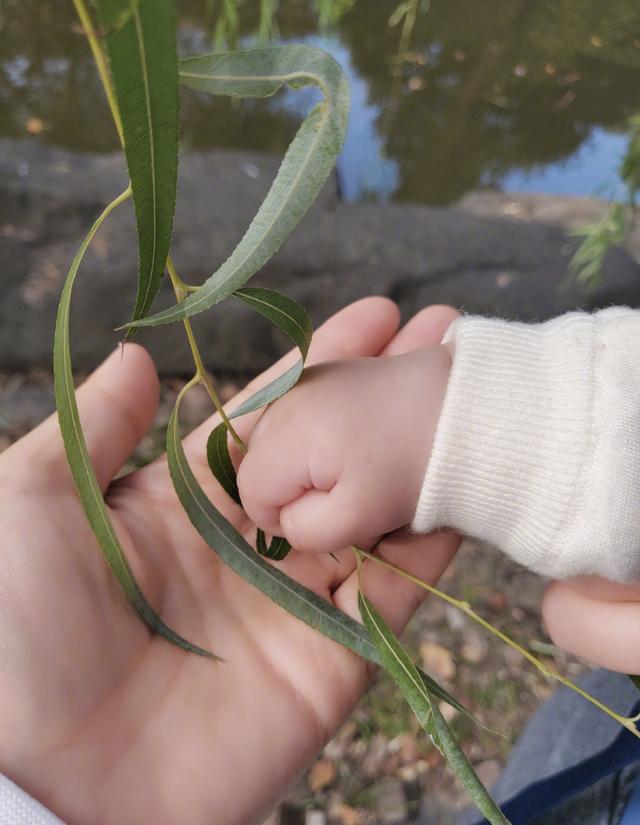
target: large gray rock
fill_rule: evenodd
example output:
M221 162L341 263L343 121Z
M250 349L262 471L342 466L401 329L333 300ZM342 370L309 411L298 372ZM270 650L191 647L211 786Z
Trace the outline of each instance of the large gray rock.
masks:
M428 303L447 302L474 312L488 312L527 320L542 319L576 306L590 308L616 302L637 304L640 297L640 235L637 231L627 250L615 249L608 257L602 284L591 296L564 284L569 259L576 244L565 230L601 214L604 205L595 200L475 193L450 209L396 204L344 204L337 200L335 182L330 181L320 199L275 257L253 282L285 291L306 305L317 323L353 299L370 294L385 294L398 302L406 317ZM0 370L49 366L55 309L64 276L82 236L103 206L127 184L121 157L77 155L29 142L0 141L0 274L3 298L0 308ZM180 275L188 282L199 283L225 259L241 236L265 194L278 166L276 157L227 151L186 153L182 159L173 253ZM128 204L115 212L100 232L85 259L74 297L72 334L75 367L89 370L119 339L112 329L126 321L135 297L136 245L132 210ZM278 332L233 299L194 320L208 366L218 370L258 371L288 346ZM151 348L163 373L187 373L191 364L180 325L147 331L138 338ZM157 302L158 308L172 301L169 285L165 283Z

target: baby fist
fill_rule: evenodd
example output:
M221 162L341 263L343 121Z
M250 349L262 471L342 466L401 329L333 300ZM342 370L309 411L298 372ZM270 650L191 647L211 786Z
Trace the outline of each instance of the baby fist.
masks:
M298 550L331 553L354 544L370 548L383 535L412 521L431 450L451 363L446 347L437 346L390 358L362 358L319 365L306 370L297 386L267 410L253 432L238 473L238 485L244 509L255 524L269 534L284 536Z

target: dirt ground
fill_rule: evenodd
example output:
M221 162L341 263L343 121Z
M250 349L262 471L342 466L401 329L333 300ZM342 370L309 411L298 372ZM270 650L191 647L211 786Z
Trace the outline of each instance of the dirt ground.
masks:
M465 794L386 677L381 674L334 740L328 744L308 773L301 778L268 825L372 825L376 823L401 823L423 814L440 825L448 825L455 811L466 805ZM492 733L453 713L452 721L468 755L486 784L496 780L513 742L532 713L556 689L554 684L498 639L474 625L456 609L431 596L420 608L406 632L405 641L422 665L473 712ZM467 541L440 584L445 591L470 603L484 618L571 679L584 671L585 666L549 644L540 620L539 606L545 583L538 577L514 565L495 550ZM25 375L0 374L0 452L54 410L51 376L42 372ZM141 444L128 469L148 463L162 449L165 427L182 380L164 380L161 403L154 428ZM191 429L209 414L209 400L196 389L190 393L183 407L185 427ZM222 397L230 398L243 382L234 376L216 381Z

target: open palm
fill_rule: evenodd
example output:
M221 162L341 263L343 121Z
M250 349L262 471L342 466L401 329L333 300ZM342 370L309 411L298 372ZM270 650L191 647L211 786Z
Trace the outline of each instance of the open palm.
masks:
M0 769L69 823L236 825L259 822L340 725L365 688L371 671L358 657L296 620L226 568L196 534L176 499L164 459L115 482L111 481L153 421L159 384L151 359L139 346L127 345L123 357L114 354L79 390L79 404L88 446L127 557L149 601L169 625L192 641L218 653L225 661L214 662L183 651L150 634L131 608L106 567L80 507L68 471L55 418L50 419L0 456L0 720ZM397 334L398 311L388 300L371 298L353 305L328 321L315 337L310 358L315 362L351 356L396 353L438 342L455 313L441 306L425 310ZM351 555L345 551L339 564L333 558L292 552L282 565L286 572L355 617L356 585ZM378 551L420 576L435 582L457 548L456 536L444 534L429 537L401 536L387 538ZM366 591L396 629L402 628L421 598L417 589L377 567L367 571ZM200 482L219 509L251 540L254 531L240 509L227 499L206 467L204 446L213 419L185 440L185 449ZM240 432L247 438L256 415L241 421Z

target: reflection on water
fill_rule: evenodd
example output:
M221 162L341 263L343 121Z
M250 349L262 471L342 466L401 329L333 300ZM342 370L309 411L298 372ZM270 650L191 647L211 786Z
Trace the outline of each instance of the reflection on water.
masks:
M537 0L411 0L405 5L415 16L394 16L399 0L356 0L329 32L320 33L311 0L281 0L275 19L279 39L286 42L303 40L327 47L340 61L350 77L353 102L349 136L339 166L342 193L349 199L385 197L429 203L447 203L482 185L518 190L583 194L615 190L618 161L626 146L624 134L627 118L640 109L640 4L633 0L556 0L552 4ZM5 0L0 7L0 136L27 137L78 150L105 151L117 146L86 43L75 25L71 3L55 3L50 0ZM309 98L297 91L271 101L235 102L185 91L182 98L184 143L197 148L230 147L282 152L295 131L301 109L309 105ZM209 0L179 0L181 49L185 53L209 50L216 25ZM238 36L242 43L253 42L260 25L258 0L241 3Z

